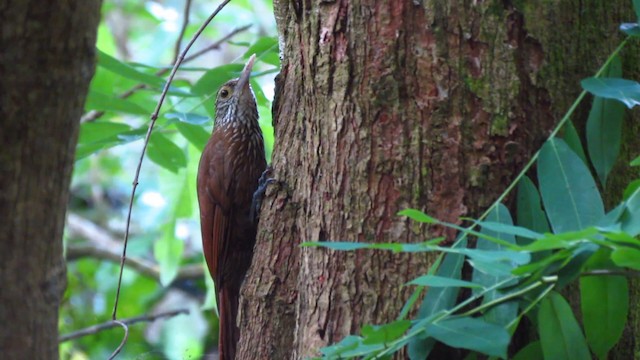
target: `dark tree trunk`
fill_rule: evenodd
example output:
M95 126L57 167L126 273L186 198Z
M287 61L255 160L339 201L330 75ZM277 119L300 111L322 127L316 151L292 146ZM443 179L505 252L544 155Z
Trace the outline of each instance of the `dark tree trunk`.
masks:
M0 124L2 143L0 159L0 230L0 324L0 353L3 359L49 359L58 357L58 307L67 282L63 256L62 235L79 122L89 83L95 69L95 45L101 0L70 0L66 1L3 1L0 5L0 75Z
M319 355L318 349L359 331L361 326L394 320L411 290L403 284L427 270L433 258L373 251L341 252L298 247L303 241L420 242L443 233L442 229L425 229L395 214L404 208L417 208L443 220L457 222L460 216L476 216L493 202L532 155L579 92L579 80L593 73L617 44L611 37L620 21L635 19L628 0L599 0L583 6L581 1L553 1L533 6L529 2L479 1L338 0L334 1L276 0L274 4L281 42L282 67L277 84L273 116L277 142L273 155L274 176L287 185L271 188L264 203L253 265L245 282L241 304L241 334L239 358L299 359Z

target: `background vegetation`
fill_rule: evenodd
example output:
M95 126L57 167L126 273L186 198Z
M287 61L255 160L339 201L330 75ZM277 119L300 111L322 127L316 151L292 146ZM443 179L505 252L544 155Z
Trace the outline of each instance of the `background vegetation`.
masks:
M195 183L198 160L212 128L213 96L221 83L236 76L251 53L259 54L253 85L258 101L261 121L269 156L273 143L273 131L271 127L271 99L273 95L273 76L279 66L277 43L271 1L232 1L216 18L194 45L177 75L156 125L143 165L133 209L128 255L130 267L125 268L119 306L118 319L183 309L189 314L147 324L133 325L121 358L199 358L217 345L217 321L212 310L215 306L211 282L203 271ZM175 57L219 3L190 1L188 14L186 0L162 1L107 0L103 2L102 19L98 33L99 58L96 74L92 81L82 121L74 171L65 240L68 263L68 285L60 312L60 332L62 336L75 330L111 320L131 184L151 115ZM63 359L106 359L122 340L121 328L62 343L60 352Z

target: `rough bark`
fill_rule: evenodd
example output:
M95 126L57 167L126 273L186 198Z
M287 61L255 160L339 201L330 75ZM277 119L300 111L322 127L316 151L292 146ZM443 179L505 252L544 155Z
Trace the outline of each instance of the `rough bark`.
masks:
M274 177L287 184L271 188L263 207L254 261L243 290L239 358L299 359L319 355L318 349L359 330L362 325L388 322L396 317L410 290L402 285L427 269L433 258L373 251L341 252L298 247L304 241L417 242L442 234L444 230L423 228L395 214L403 208L417 208L443 220L455 222L461 216L475 216L493 202L545 138L553 125L579 92L578 80L593 73L616 44L609 38L620 21L633 18L628 1L598 1L584 9L580 1L550 1L533 5L525 1L429 1L383 0L274 1L283 56L274 105L274 123L277 140L273 155Z
M2 143L0 155L0 212L0 281L2 288L0 295L0 349L3 359L49 359L58 357L58 307L67 282L63 254L62 235L79 122L89 82L94 72L96 31L99 20L100 0L71 0L66 1L5 1L0 4L0 49L0 124Z

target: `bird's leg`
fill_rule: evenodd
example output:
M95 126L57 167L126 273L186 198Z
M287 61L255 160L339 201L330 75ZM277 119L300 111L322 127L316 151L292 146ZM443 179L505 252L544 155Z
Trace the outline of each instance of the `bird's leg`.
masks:
M277 180L268 176L271 171L273 169L269 166L261 175L258 181L258 186L256 190L253 195L251 208L250 211L250 217L253 221L257 221L263 198L267 188L269 184L277 182Z

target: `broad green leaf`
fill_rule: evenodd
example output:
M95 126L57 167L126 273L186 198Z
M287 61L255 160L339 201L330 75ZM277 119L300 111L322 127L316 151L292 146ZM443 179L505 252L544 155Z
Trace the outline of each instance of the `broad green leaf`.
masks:
M176 173L187 165L187 160L183 150L174 143L168 138L160 133L156 132L152 134L152 135L148 145L147 154L149 158L157 164L172 172Z
M511 360L538 360L543 359L543 355L541 346L540 341L533 341L523 348L517 353L513 356Z
M192 86L192 92L197 95L207 95L216 94L219 88L228 80L238 77L245 65L239 64L225 64L227 65L222 65L205 72L199 80Z
M100 121L93 122L88 122L81 124L79 133L78 144L89 144L110 139L119 134L131 130L131 128L128 124Z
M582 79L581 84L584 89L596 96L604 98L617 100L625 104L628 108L632 108L640 103L640 82L618 78L593 78Z
M586 137L590 158L602 185L605 186L607 177L617 159L621 143L621 136L624 111L624 106L619 101L603 98L596 96L593 100L586 127ZM622 75L622 67L620 59L616 56L607 69L606 77L618 77Z
M632 248L624 247L620 247L615 249L612 253L611 257L614 263L618 266L623 267L627 267L636 270L640 270L640 250Z
M280 66L279 55L279 50L278 41L277 37L261 37L258 41L249 47L245 53L244 58L247 59L253 54L255 54L259 60L264 62L278 67Z
M635 159L630 162L630 166L640 166L640 156L636 157Z
M619 276L589 276L580 278L581 308L586 337L589 345L598 358L603 360L607 358L607 354L613 346L617 343L621 336L626 322L629 304L628 284L626 278Z
M542 146L538 161L538 175L541 196L551 225L555 233L580 230L595 225L604 215L604 206L596 185L587 167L571 149L561 139L551 139Z
M539 233L546 233L550 232L549 226L547 220L546 215L542 209L540 196L537 189L531 180L525 175L520 181L518 185L517 202L517 215L518 225L530 229ZM523 245L531 242L531 240L517 237L517 240Z
M376 344L385 344L398 338L404 334L408 330L411 325L411 320L399 320L383 325L365 325L362 329L362 334L364 338L363 343L367 345Z
M514 263L508 264L504 263L500 263L496 260L485 263L474 258L472 262L473 267L472 282L478 284L485 288L490 287L511 277L511 270L517 265ZM503 230L508 228L513 229L513 223L509 211L504 205L500 203L487 216L487 223L495 225L481 228L481 233L515 244L515 237L512 233L498 232L497 228ZM505 326L513 320L517 314L517 303L511 302L501 304L492 308L484 314L484 319L492 323ZM501 245L482 239L477 239L476 250L500 251L504 249ZM484 295L483 299L483 303L487 303L504 296L499 290L491 290ZM496 270L503 268L501 273L496 272ZM494 224L505 224L501 227Z
M129 65L122 62L98 49L98 66L102 67L114 73L129 79L133 80L159 88L164 87L164 81L160 77L142 72Z
M436 288L428 288L427 293L419 309L417 319L424 319L443 310L451 308L455 303L460 289L456 287ZM436 272L437 276L455 279L461 279L461 272L465 257L461 254L449 253L444 256L442 263ZM432 349L435 344L434 338L415 337L408 343L408 352L411 359L425 359ZM465 239L456 243L455 248L466 248L467 244L467 240Z
M552 292L542 300L538 314L538 329L541 345L545 360L589 360L591 357L585 339L569 305L561 295L555 292Z
M415 221L426 223L437 223L439 222L435 219L426 214L419 210L415 209L405 209L398 212L399 217L400 216L406 216L410 218Z
M579 277L585 264L600 247L594 243L586 242L576 247L569 259L557 272L558 279L555 287L558 289L572 282Z
M564 131L563 138L567 144L581 159L587 165L587 158L582 145L580 138L574 125L572 121L567 121L563 129Z
M427 331L428 335L452 347L468 349L492 356L496 356L506 358L507 348L510 341L510 337L507 331L503 327L474 318L465 317L459 318L447 319L427 325Z
M513 225L506 223L501 223L489 221L479 221L478 224L484 229L492 232L496 234L505 235L518 236L523 237L529 239L540 239L545 236L541 234L523 227Z
M111 111L122 112L137 115L150 115L152 111L148 111L139 105L125 99L121 99L115 96L102 93L92 90L90 90L86 98L85 107L86 110Z
M632 236L640 235L640 188L636 188L627 198L624 203L624 211L620 218L622 230Z
M408 283L410 285L415 285L433 287L459 287L480 288L483 286L476 284L472 282L451 278L434 275L423 275L413 280Z
M640 21L640 0L633 0L633 4L637 20Z
M624 23L620 25L620 30L627 34L628 35L635 37L640 37L640 25L637 23Z
M208 117L192 113L175 112L171 112L164 115L167 119L176 119L182 122L194 125L203 125L208 123L212 120Z
M175 124L176 129L191 143L200 151L203 151L205 146L208 141L210 134L201 127L202 126L193 125L189 123L184 123L180 122Z

